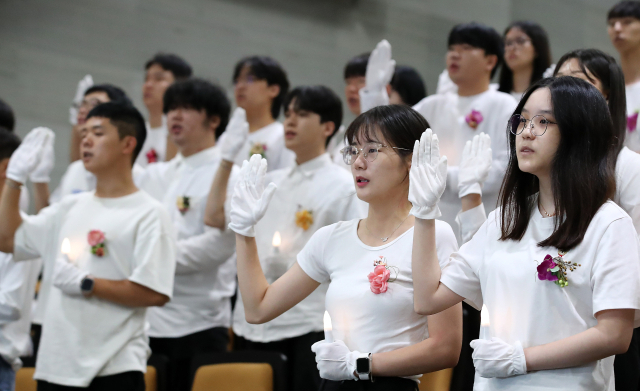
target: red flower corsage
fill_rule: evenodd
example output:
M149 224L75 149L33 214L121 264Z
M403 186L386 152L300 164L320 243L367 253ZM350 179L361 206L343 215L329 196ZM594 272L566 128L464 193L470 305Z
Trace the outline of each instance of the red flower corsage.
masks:
M147 162L150 163L156 163L158 160L158 155L155 149L152 148L152 149L147 152L146 154Z
M637 110L636 112L632 114L627 117L627 129L629 132L633 132L636 130L638 117L639 113Z
M483 120L483 116L480 112L476 110L472 110L470 113L465 116L465 120L468 125L475 130Z
M91 247L91 253L99 257L103 257L106 253L105 244L105 235L102 231L98 230L91 230L88 234L88 242Z
M537 266L537 271L539 280L546 280L555 282L558 285L563 288L569 285L567 274L568 271L573 271L578 267L582 265L565 261L561 258L567 253L560 250L557 257L553 258L551 255L547 254L543 262Z
M383 256L379 256L379 259L374 261L374 271L368 274L368 278L370 283L370 287L371 291L375 294L385 293L388 288L388 283L395 281L397 278L398 271L397 267L393 266L388 266L386 260ZM395 274L396 277L390 278L392 270Z

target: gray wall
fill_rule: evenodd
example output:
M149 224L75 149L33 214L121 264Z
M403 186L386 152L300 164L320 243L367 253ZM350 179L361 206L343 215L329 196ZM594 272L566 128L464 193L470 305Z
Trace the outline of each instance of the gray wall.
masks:
M143 63L157 51L174 52L184 57L192 64L197 75L216 81L231 92L231 74L233 65L240 57L251 54L268 54L280 61L287 70L292 84L324 84L343 94L342 68L345 62L354 55L371 50L382 37L391 42L396 63L415 66L425 78L429 91L434 92L438 74L443 70L448 30L457 23L474 20L493 26L501 32L511 20L531 19L543 24L550 36L554 60L568 50L583 47L596 47L615 54L606 34L606 12L617 0L268 0L102 0L0 0L0 96L13 106L17 116L17 132L24 136L34 126L48 126L56 132L56 164L52 185L56 185L67 164L69 135L68 108L80 78L89 72L97 83L110 82L123 87L142 110L141 91L144 76Z

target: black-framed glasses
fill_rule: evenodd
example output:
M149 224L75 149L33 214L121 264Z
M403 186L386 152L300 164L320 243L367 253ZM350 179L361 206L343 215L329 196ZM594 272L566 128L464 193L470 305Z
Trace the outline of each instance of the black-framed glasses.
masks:
M552 122L542 115L537 115L532 118L528 120L521 115L516 114L511 117L509 121L508 128L511 133L515 135L520 135L528 126L531 127L531 133L535 136L540 136L544 135L546 131L549 124L557 124L556 122Z
M348 165L352 165L356 160L361 151L366 161L372 162L376 159L378 155L379 149L390 146L379 143L365 143L362 148L358 148L352 145L344 148L339 151L343 154L344 163ZM402 150L413 151L405 148L396 147L390 147L390 148Z
M530 42L530 39L523 37L518 37L513 39L505 40L505 48L510 47L521 47Z

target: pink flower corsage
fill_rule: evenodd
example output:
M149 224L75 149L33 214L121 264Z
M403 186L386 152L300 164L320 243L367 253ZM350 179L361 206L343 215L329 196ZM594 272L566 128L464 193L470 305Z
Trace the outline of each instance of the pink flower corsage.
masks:
M538 265L537 268L538 279L552 281L563 288L569 285L567 274L568 271L573 271L578 267L582 265L580 264L564 261L562 257L567 253L559 250L557 257L553 258L551 255L547 254L543 262Z
M470 113L465 116L465 120L468 125L475 130L483 120L483 116L480 112L476 110L472 110Z
M396 280L398 272L397 267L393 266L388 266L386 260L383 256L379 256L379 259L374 261L374 271L368 274L368 278L370 283L370 287L371 291L375 294L385 293L388 288L388 283L392 282ZM395 271L396 277L391 278L391 271Z
M627 117L627 128L628 132L633 132L636 130L638 117L639 113L637 110L636 112L632 114Z
M105 244L105 235L102 231L98 230L91 230L88 234L88 242L91 247L91 253L99 257L103 257L106 253Z
M146 154L147 162L150 163L156 163L158 160L158 155L155 149L150 149Z

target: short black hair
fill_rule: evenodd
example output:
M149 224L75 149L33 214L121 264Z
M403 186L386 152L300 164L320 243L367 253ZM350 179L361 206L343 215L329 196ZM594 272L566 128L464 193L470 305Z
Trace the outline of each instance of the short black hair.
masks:
M364 77L366 74L366 70L369 58L371 53L367 52L356 56L350 59L345 66L344 71L344 78L345 80L352 77Z
M15 117L14 113L12 109L4 100L0 99L0 127L2 127L9 131L13 131L15 127Z
M192 78L177 82L168 87L163 98L163 111L165 114L172 110L179 108L193 109L198 111L204 110L208 118L215 116L219 117L220 123L214 132L217 140L225 130L229 120L231 106L224 90L220 87L206 80L197 78Z
M457 24L451 31L448 38L448 46L459 44L466 44L484 50L486 55L497 55L497 61L491 73L492 79L502 62L504 54L504 44L502 38L496 30L485 25L476 22Z
M285 113L293 100L295 99L294 110L304 110L320 115L320 123L333 122L334 126L334 132L327 138L325 146L329 143L330 140L339 128L341 124L343 115L342 103L337 94L330 89L324 86L319 85L317 86L303 86L297 87L286 95L283 105Z
M390 83L393 90L395 90L400 96L404 104L410 106L414 106L424 98L427 96L427 90L423 80L419 73L414 68L407 66L397 66Z
M0 126L0 160L3 160L7 158L10 158L13 153L19 146L21 142L20 138L12 131Z
M106 93L109 98L110 102L122 102L126 104L132 105L131 101L123 89L111 84L105 83L103 84L94 85L85 91L84 96L96 92L102 92Z
M146 127L145 122L141 114L134 106L121 101L114 101L101 104L92 109L87 115L87 119L94 117L107 118L117 128L120 139L122 139L126 136L132 136L136 138L137 144L133 154L131 164L133 165L144 144L146 137Z
M172 73L176 81L180 80L184 80L192 76L192 66L182 58L174 54L160 52L145 63L145 70L148 70L151 66L156 64L165 70Z
M614 18L632 17L636 19L640 20L640 1L621 1L612 7L609 11L607 16L607 20Z
M266 56L250 56L242 59L236 63L233 75L233 82L236 82L243 68L247 66L251 75L261 80L265 80L269 86L276 85L280 86L280 92L273 101L271 107L272 118L276 119L279 115L283 100L289 89L289 82L285 70L277 61L270 57Z

